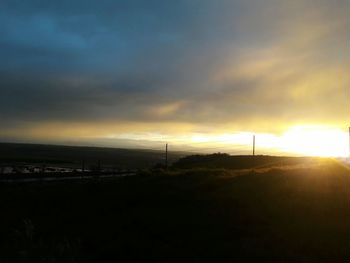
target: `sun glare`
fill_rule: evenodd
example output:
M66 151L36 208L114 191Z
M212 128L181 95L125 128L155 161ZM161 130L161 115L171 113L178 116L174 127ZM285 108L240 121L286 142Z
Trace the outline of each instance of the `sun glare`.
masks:
M312 156L333 157L344 157L348 155L348 136L346 132L340 129L320 126L295 126L286 132L282 137L282 148L287 152L295 153L300 154Z

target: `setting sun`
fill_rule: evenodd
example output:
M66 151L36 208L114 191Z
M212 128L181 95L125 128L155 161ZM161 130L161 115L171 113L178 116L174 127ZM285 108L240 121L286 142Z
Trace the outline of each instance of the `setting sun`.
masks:
M290 152L305 155L312 156L335 157L344 157L348 155L348 136L346 132L340 129L318 126L295 126L286 132L282 137L282 147L286 152Z

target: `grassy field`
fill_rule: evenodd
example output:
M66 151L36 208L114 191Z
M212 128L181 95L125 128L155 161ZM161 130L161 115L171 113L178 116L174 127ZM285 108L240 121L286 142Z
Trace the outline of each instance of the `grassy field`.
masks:
M25 184L0 184L0 243L0 262L7 262L247 262L251 261L294 262L347 262L350 254L350 171L335 160L324 160L306 167L287 167L240 170L206 169L174 170L142 173L138 176L115 179L108 181L65 182Z

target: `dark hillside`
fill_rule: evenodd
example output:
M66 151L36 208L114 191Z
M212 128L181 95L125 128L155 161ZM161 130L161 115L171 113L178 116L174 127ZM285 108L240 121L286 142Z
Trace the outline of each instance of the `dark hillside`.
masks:
M227 154L217 153L216 154L202 155L193 155L184 157L175 162L173 166L176 168L188 169L195 168L213 168L236 169L259 168L265 167L278 166L294 165L315 162L319 162L322 158L300 157L266 156L247 156L249 155L241 156L232 156Z
M162 151L123 149L112 148L92 147L62 146L50 145L23 144L0 143L0 164L27 163L42 163L54 165L62 165L76 167L80 167L83 160L85 161L86 165L95 165L100 160L103 166L111 166L123 168L147 168L160 162L164 162L164 152ZM177 152L169 153L169 161L172 162L185 155L185 153Z

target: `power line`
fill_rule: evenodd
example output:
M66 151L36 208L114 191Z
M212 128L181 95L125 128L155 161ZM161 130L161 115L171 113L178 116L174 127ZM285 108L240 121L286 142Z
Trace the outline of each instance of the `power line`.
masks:
M255 135L253 135L253 156L255 156Z

